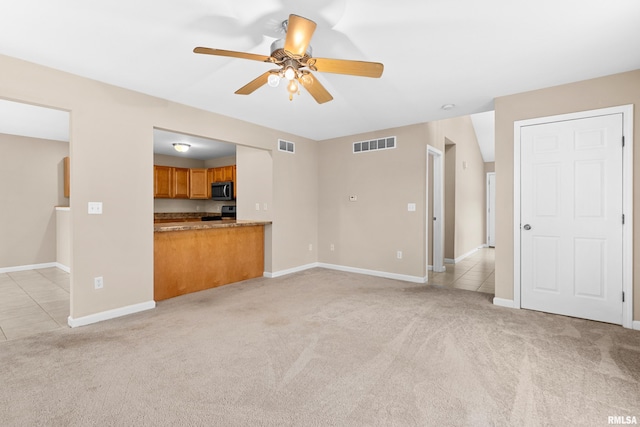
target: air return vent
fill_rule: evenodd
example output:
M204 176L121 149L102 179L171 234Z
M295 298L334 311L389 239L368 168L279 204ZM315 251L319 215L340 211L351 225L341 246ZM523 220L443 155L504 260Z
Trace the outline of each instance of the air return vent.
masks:
M389 137L379 138L366 141L362 141L353 143L353 153L360 153L370 151L374 151L379 150L396 148L396 136L391 136Z
M278 142L278 150L291 153L295 153L295 144L292 142L287 141L279 139Z

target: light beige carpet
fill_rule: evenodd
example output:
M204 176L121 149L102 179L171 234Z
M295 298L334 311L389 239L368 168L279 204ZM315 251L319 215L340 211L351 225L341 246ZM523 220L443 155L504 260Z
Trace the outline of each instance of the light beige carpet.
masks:
M640 332L606 324L522 310L511 310L491 305L491 295L320 269L316 269L276 279L257 279L160 302L155 310L80 328L56 331L0 344L0 426L123 426L127 425L304 426L446 426L607 425L609 416L640 416Z

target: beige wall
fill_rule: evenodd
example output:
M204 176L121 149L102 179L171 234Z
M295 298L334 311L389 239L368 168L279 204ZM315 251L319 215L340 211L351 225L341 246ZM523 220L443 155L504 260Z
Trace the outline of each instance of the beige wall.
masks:
M60 265L69 269L71 264L71 217L69 208L65 207L56 207L56 262Z
M484 172L486 173L495 172L495 162L485 162L484 165Z
M455 217L456 199L455 195L456 159L456 145L448 142L445 146L445 151L444 168L445 172L444 176L445 180L444 211L445 220L444 225L445 229L444 234L444 257L447 259L455 259Z
M0 98L59 108L71 112L71 183L73 194L71 199L72 229L71 318L77 318L153 300L153 229L152 225L153 199L153 128L158 127L213 139L271 150L275 148L278 138L296 141L300 147L311 146L297 151L295 162L274 161L273 186L283 189L305 188L303 202L316 200L317 169L304 169L316 161L311 141L282 132L152 97L0 55L0 67L4 76L0 81ZM299 260L300 229L313 236L317 235L317 222L315 214L305 215L316 211L314 202L309 208L299 206L296 192L289 195L274 195L272 216L274 246L267 269L291 267ZM103 215L87 215L87 201L103 201ZM92 289L95 276L104 276L104 288L98 291Z
M210 159L204 161L204 167L211 168L236 165L237 162L235 154L234 156L229 156Z
M467 169L463 169L460 156L455 171L456 183L455 210L455 247L463 254L483 244L484 228L484 195L483 184L478 182L478 176L484 177L484 166L470 118L466 116L457 118L361 134L319 142L319 174L320 178L319 201L319 262L410 276L420 278L426 275L426 222L429 217L426 204L426 176L427 144L445 153L445 139L456 143L456 148L467 163ZM397 148L353 154L351 146L354 142L387 136L397 136ZM407 212L407 203L415 203L417 211ZM396 251L403 251L403 259L397 259ZM357 196L357 202L348 201L351 195ZM329 250L333 243L335 251Z
M453 207L449 201L445 215L445 239L451 239L451 211L452 207L454 216L453 257L451 251L450 245L445 244L445 258L456 259L476 249L484 243L485 229L485 206L484 189L485 185L484 164L470 116L464 116L436 122L440 130L440 137L455 145L455 155L450 155L449 159L445 158L445 175L452 173L451 166L455 164L455 190L445 188L445 192L454 192L455 202Z
M379 131L319 142L319 174L321 178L319 193L319 262L419 277L426 276L425 209L427 144L435 145L433 124L423 124ZM396 135L398 148L353 154L353 142ZM407 212L407 203L415 203L417 211ZM396 259L396 251L403 251L403 259ZM358 196L356 202L349 202L350 195ZM443 151L443 142L436 147ZM335 248L334 252L329 249L332 243Z
M68 206L69 200L63 197L63 158L69 155L69 143L10 135L0 134L0 210L0 268L56 262L56 221L55 206Z
M640 103L640 70L528 92L497 98L495 102L496 130L496 255L496 298L513 299L513 178L513 151L514 121L629 104L635 104L634 121L634 140L636 147L640 138L640 115L637 110ZM640 230L638 226L640 215L640 174L634 172L634 266L640 265ZM634 320L640 319L640 279L634 272ZM634 169L640 165L640 150L636 149L634 153Z
M271 217L274 219L272 227L273 236L272 245L272 253L276 254L288 250L288 258L281 257L273 260L273 273L317 262L318 255L318 144L298 137L284 139L295 143L295 153L291 153L278 151L274 141L272 149L273 172ZM307 249L312 243L312 250Z

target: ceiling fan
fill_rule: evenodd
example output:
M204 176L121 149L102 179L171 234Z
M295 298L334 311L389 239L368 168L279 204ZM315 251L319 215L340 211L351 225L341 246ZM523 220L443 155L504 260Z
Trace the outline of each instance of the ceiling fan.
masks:
M267 83L271 86L277 86L282 78L286 78L288 82L287 89L289 93L289 99L292 100L295 93L299 93L299 85L303 86L319 104L330 101L334 98L320 83L310 71L315 71L378 78L382 75L384 67L382 63L322 58L313 58L310 43L313 34L316 28L316 23L303 17L291 14L288 20L283 22L283 28L286 32L286 38L277 40L272 43L270 56L202 47L194 48L194 53L240 58L270 63L277 65L281 68L267 71L235 92L237 94L248 95Z

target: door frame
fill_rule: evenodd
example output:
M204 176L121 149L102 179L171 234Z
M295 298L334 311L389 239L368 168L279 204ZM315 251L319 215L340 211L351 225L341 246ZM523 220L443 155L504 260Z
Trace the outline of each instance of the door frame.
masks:
M443 152L427 144L426 173L425 226L425 265L427 269L424 282L428 282L429 249L429 225L428 221L433 221L433 272L445 272L444 259L443 239L444 233L444 189L443 166ZM430 171L429 168L429 156L433 156L433 214L437 221L434 221L428 216L429 188L428 184Z
M554 122L588 118L598 116L617 114L622 114L623 120L623 135L625 143L623 153L623 200L622 213L626 219L623 229L622 287L625 297L622 307L622 326L626 328L633 328L633 144L633 104L620 106L523 120L514 121L514 176L513 233L514 274L513 279L513 308L521 308L521 241L520 237L521 199L521 127Z
M486 218L486 226L485 230L486 238L486 246L490 248L489 233L490 221L490 217L489 212L490 204L489 185L490 175L494 177L495 181L495 172L486 172L486 200L485 204ZM495 234L495 220L494 223L494 228L493 233ZM493 214L495 217L495 206ZM495 191L495 183L494 185L494 193ZM495 200L495 193L494 195L494 202ZM495 241L495 235L494 236L494 243ZM495 243L494 246L495 248Z

